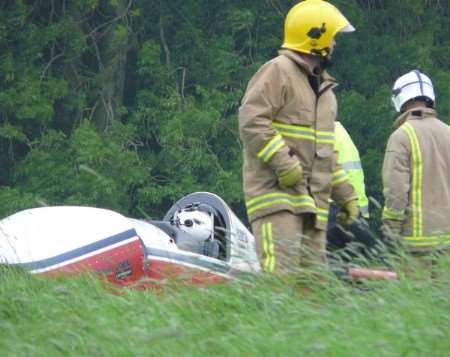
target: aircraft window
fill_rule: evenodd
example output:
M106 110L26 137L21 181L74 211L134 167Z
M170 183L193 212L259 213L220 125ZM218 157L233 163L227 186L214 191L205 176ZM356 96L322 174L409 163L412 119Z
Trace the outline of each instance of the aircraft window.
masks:
M222 260L226 260L227 258L227 245L231 242L228 242L229 238L228 239L229 234L227 234L227 229L223 220L219 215L220 214L215 213L214 216L214 232L215 240L218 242L219 246L219 250L218 259Z

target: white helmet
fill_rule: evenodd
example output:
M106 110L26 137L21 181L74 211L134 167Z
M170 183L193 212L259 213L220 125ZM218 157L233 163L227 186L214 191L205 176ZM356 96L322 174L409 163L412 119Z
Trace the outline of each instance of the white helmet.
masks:
M397 112L401 112L403 104L412 99L420 97L427 99L434 105L435 99L435 92L430 78L426 75L417 70L414 70L402 76L397 79L393 87L392 101Z
M214 227L214 223L213 218L211 214L203 211L188 209L186 210L184 209L179 211L176 215L178 224L180 229L190 235L194 240L203 242L212 236Z

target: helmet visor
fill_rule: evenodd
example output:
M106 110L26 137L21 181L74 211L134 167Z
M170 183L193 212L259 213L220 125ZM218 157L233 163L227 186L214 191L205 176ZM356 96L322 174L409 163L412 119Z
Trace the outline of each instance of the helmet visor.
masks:
M354 32L356 30L354 26L353 26L349 23L338 32L345 33Z

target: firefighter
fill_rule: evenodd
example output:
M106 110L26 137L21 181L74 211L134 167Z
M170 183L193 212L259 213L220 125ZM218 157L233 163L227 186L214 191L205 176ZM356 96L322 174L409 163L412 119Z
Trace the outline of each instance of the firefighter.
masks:
M335 35L340 32L353 32L354 28L338 9L326 1L318 0L306 0L295 5L286 16L284 30L284 42L278 56L264 64L250 80L239 110L239 124L240 136L243 143L243 179L247 212L257 243L258 254L264 271L279 273L296 271L299 267L326 266L326 233L330 195L346 214L344 221L351 223L359 214L357 197L348 181L346 173L337 164L337 155L334 150L334 125L337 109L336 99L332 89L338 84L324 69L329 65L335 42Z
M448 248L450 244L450 128L439 119L435 110L435 94L432 82L428 76L416 69L397 79L393 87L392 101L397 112L401 113L394 123L394 131L388 140L383 167L383 180L385 204L382 216L384 231L389 238L397 238L399 243L409 252L419 255L437 249Z
M365 191L364 174L358 150L344 126L339 121L335 121L335 149L338 153L338 164L346 171L349 181L353 186L358 197L359 206L362 217L369 218L369 202Z
M358 150L344 126L339 121L335 121L335 149L338 153L338 164L346 171L349 181L352 185L358 197L358 201L361 217L350 225L342 225L338 223L339 212L334 202L330 203L330 208L327 235L327 249L332 253L343 250L344 255L339 254L339 259L347 260L356 255L362 255L369 257L374 254L377 247L377 241L375 234L371 232L367 220L369 217L369 202L365 191L364 174Z

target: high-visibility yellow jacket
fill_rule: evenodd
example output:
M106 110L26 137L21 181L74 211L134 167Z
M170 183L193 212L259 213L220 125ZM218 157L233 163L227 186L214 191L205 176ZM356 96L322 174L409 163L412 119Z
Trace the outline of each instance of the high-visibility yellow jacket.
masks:
M348 178L358 196L358 200L361 212L364 218L369 218L369 202L365 192L364 173L362 167L358 150L352 140L350 136L344 127L340 122L335 122L335 149L338 153L338 163L346 172Z
M435 117L436 113L433 109L425 108L414 108L401 115L394 124L397 128L391 135L387 144L383 167L383 178L385 205L383 212L383 220L402 221L402 234L406 247L412 250L428 249L437 246L450 246L450 127Z
M334 79L325 73L320 76L314 75L309 67L297 53L287 50L281 50L279 56L264 64L250 80L239 111L239 124L240 136L243 143L243 179L247 211L250 221L285 209L295 214L310 213L315 215L315 228L325 230L327 226L330 195L340 205L357 198L352 186L348 181L345 171L338 166L334 147L334 125L337 109L336 99L332 89L337 85ZM303 178L295 188L282 189L278 184L277 174L296 164L300 164L303 169ZM310 80L317 83L318 96L313 89Z

